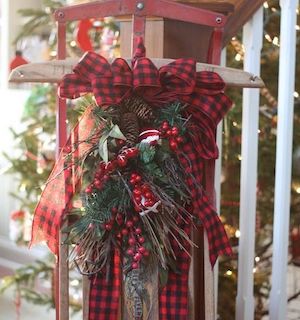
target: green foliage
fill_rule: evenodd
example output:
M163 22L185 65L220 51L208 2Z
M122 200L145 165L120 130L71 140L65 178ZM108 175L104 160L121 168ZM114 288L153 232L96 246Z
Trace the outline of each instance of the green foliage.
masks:
M155 125L159 125L164 121L168 121L171 126L176 126L180 128L181 128L183 134L187 120L187 119L182 116L184 109L187 106L183 104L177 101L178 102L171 103L165 106L164 108L160 108L160 110L155 113L155 119L154 123Z

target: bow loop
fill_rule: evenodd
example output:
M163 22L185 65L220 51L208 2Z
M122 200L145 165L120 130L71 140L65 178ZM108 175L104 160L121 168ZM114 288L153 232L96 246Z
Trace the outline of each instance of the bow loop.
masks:
M132 86L132 72L129 66L125 60L120 58L118 58L113 61L111 67L113 75L113 79L114 91L116 92L116 96L118 97L114 103L118 103L122 100L130 95L130 93Z
M147 58L140 58L135 61L134 66L132 71L133 75L133 88L136 93L142 96L153 96L161 91L161 83L160 85L158 70L151 60Z
M66 74L63 78L58 88L58 96L62 98L66 98L73 99L77 98L84 94L92 92L92 86L89 80L83 77L81 77L76 73L72 74Z
M178 59L167 65L160 68L159 72L160 76L160 80L166 90L175 92L179 94L186 95L191 94L194 90L196 82L196 75L195 68L196 62L192 59Z
M196 81L196 85L195 92L200 93L198 94L214 95L224 92L225 84L223 80L217 73L213 72L205 71L201 71L203 72L197 72Z

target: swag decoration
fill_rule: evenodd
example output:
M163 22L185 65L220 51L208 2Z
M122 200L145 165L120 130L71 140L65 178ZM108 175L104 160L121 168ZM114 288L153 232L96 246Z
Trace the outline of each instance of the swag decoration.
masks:
M132 319L141 319L143 312L142 304L147 298L147 276L158 268L161 289L159 295L159 307L160 319L169 319L174 316L188 317L188 275L190 256L190 247L194 245L190 237L191 229L201 223L207 232L212 267L219 254L231 254L231 249L224 229L202 186L205 160L218 158L218 152L215 142L215 127L231 106L231 101L223 94L224 82L215 72L196 72L196 62L192 59L179 59L159 69L145 56L145 50L141 40L130 68L125 60L117 59L110 65L106 59L92 52L86 53L74 69L74 73L66 75L60 84L59 93L62 98L75 98L85 93L93 93L96 102L89 106L73 131L56 164L36 208L33 225L32 242L45 240L52 251L57 254L58 230L67 214L73 222L63 230L68 233L67 242L74 245L69 257L81 273L93 277L90 295L90 319L117 319L121 277L125 278L129 295L133 296ZM80 196L82 207L77 209L72 207L72 200L77 192Z

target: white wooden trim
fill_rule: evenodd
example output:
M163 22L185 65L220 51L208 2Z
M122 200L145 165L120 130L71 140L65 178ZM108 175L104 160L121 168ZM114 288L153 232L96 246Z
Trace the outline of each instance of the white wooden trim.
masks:
M298 4L298 0L280 0L281 12L280 43L279 77L278 114L276 161L275 193L274 214L273 245L273 264L271 282L272 289L270 295L270 320L279 320L286 319L287 299L287 290L286 292L287 278L288 248L289 238L290 203L291 181L291 163L293 132L293 120L294 100L293 96L295 79L296 27L296 9Z
M223 121L221 121L217 127L216 140L219 152L219 158L216 160L215 165L215 179L214 181L216 197L216 209L218 214L220 215L221 203L221 190L222 162L222 147L223 125ZM215 315L214 319L216 320L218 316L218 288L219 268L219 264L218 260L217 260L214 267L214 293L215 305L214 309ZM222 50L221 57L221 61L220 65L225 67L226 65L226 47Z
M256 199L257 169L258 133L259 111L259 89L244 89L243 94L242 140L242 153L240 191L240 229L238 271L238 292L236 302L236 320L253 320L254 314L253 278L255 235ZM243 28L243 41L245 48L244 69L259 74L260 72L260 56L262 44L263 26L263 8L260 8Z

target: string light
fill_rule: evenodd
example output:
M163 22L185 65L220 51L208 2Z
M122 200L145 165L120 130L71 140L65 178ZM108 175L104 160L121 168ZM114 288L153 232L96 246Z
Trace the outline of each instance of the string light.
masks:
M235 128L237 126L237 122L233 121L232 124Z
M300 29L300 25L296 25L295 28L298 32Z
M255 266L253 269L253 273L256 273L257 272L257 268Z
M44 184L40 186L40 189L43 191L45 189L46 185Z
M273 7L271 8L272 12L277 12L277 9Z
M77 45L75 40L72 40L70 43L71 48L72 47L76 47L76 45Z
M272 39L270 35L268 34L266 34L265 37L266 40L270 42L272 42Z
M242 157L239 153L238 158L238 160L241 161L242 159Z
M260 260L260 257L256 256L258 257L255 257L255 262L257 262L257 264Z
M279 46L279 39L276 35L273 39L272 43L277 46Z
M237 229L235 232L235 237L238 238L239 238L241 234L240 230Z
M300 187L297 187L296 189L296 193L300 194Z
M79 280L78 279L74 279L69 283L73 286L78 286L79 284Z
M41 168L37 168L37 173L39 174L43 174L44 170Z
M264 6L265 9L269 8L268 2L264 2L263 6Z
M234 273L230 270L227 270L226 273L227 276L230 276Z
M241 61L242 56L238 53L235 55L235 60L237 61Z
M299 93L295 91L294 93L294 97L297 98L299 98Z

